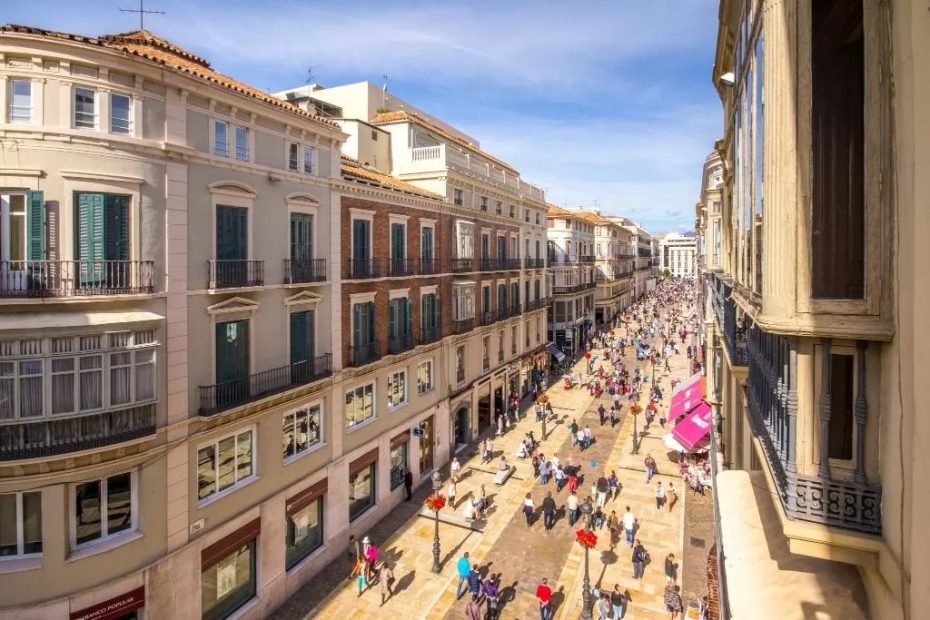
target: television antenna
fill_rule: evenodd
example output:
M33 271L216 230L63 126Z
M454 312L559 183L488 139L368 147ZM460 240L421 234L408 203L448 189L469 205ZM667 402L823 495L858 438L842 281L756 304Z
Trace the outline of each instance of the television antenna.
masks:
M144 19L145 15L164 15L166 11L158 10L148 10L144 8L144 0L139 0L139 9L126 9L118 7L121 12L132 13L139 13L139 26L140 30L144 30Z

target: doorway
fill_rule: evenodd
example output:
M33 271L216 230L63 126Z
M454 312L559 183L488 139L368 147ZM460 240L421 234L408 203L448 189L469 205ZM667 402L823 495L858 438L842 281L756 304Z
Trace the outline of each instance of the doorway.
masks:
M478 434L482 433L490 427L491 421L491 415L490 411L491 405L490 394L489 394L478 399Z
M424 434L419 439L420 456L419 469L421 475L433 470L434 423L433 415L419 424Z
M468 444L469 440L468 417L469 419L468 409L463 406L458 409L453 419L454 421L453 436L454 434L455 451L457 452Z

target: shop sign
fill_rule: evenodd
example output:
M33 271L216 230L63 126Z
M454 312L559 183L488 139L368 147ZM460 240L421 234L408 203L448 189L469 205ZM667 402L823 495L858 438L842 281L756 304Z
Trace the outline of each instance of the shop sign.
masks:
M113 620L137 610L143 607L145 603L145 586L141 586L125 594L108 600L96 605L70 614L70 620Z

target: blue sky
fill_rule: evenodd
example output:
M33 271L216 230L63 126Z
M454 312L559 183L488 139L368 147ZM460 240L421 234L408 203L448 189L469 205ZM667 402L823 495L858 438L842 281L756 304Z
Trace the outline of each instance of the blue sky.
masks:
M483 148L518 168L526 179L545 188L549 201L564 206L600 206L602 212L627 215L654 232L693 227L693 208L699 194L702 162L721 131L721 107L710 81L716 29L717 0L507 0L433 1L353 0L148 0L147 5L167 13L148 17L145 27L209 59L215 68L262 89L277 90L305 83L310 66L316 82L329 86L364 80L380 83L386 73L391 91L478 138ZM138 27L138 16L118 12L117 7L137 7L137 0L25 0L4 3L0 20L89 35L128 31Z

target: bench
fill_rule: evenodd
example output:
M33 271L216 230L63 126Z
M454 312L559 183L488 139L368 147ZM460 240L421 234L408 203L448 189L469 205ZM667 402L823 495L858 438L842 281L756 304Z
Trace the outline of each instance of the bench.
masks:
M469 519L454 511L444 510L439 511L438 520L442 523L453 525L480 532L484 529L486 522L482 519ZM433 519L437 518L434 512L425 507L419 511L418 516Z
M495 474L494 479L494 483L497 485L503 485L510 476L515 472L516 468L515 466L511 465L508 469L499 471Z

